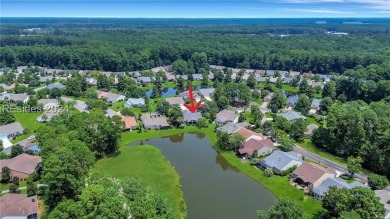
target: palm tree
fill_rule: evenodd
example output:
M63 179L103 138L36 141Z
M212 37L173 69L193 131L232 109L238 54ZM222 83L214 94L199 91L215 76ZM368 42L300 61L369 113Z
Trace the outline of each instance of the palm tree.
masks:
M266 168L264 171L265 176L270 177L274 174L273 170L270 168Z

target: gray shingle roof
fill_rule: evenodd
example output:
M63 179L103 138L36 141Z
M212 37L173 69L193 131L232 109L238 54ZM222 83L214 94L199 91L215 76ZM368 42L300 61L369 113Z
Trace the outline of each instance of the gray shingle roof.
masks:
M289 121L294 121L301 118L305 120L307 119L306 117L295 111L289 111L285 113L281 113L277 115L284 117Z
M46 88L50 90L54 88L57 88L61 90L66 88L66 86L62 84L58 83L53 83L55 84L49 84Z
M343 188L348 189L350 189L359 186L364 187L368 187L356 181L349 184L343 179L341 178L328 178L319 186L314 188L313 191L315 193L321 196L322 196L328 191L330 187L335 186L341 189Z
M23 133L24 130L22 126L19 122L16 122L1 126L0 127L0 136L7 136L11 134L19 133Z
M187 110L184 110L183 113L183 121L185 122L189 122L196 121L202 118L202 116L200 112L194 112L194 113Z
M295 105L298 101L299 97L298 95L293 95L295 96L291 96L287 98L287 102L285 103L290 104L291 104L295 106Z
M293 161L297 161L302 162L304 161L294 152L293 151L289 152L285 152L277 150L276 150L263 161L266 165L273 168L278 170L282 170L284 168Z
M320 99L313 99L311 105L312 108L319 108L320 106L320 104L322 100Z

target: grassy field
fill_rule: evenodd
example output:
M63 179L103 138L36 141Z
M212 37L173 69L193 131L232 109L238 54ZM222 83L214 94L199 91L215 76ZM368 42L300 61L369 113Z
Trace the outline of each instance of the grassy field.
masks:
M20 122L22 126L24 129L28 129L28 133L17 137L16 139L10 141L13 143L15 143L25 139L34 134L37 129L41 126L42 126L42 123L38 122L36 119L38 116L42 114L43 113L13 113L17 122Z
M138 178L155 193L163 195L168 198L174 208L175 218L185 218L185 204L182 191L181 190L180 178L168 161L157 148L150 146L139 146L129 147L122 145L120 155L116 157L105 158L97 162L93 171L103 175L104 176L111 176L119 178L134 177Z
M291 186L286 177L273 176L271 177L266 177L262 171L250 165L250 163L241 163L241 162L232 151L224 151L216 145L217 139L214 130L215 126L212 125L208 128L200 129L196 127L186 127L183 129L174 129L159 131L152 130L145 133L127 132L122 135L121 146L121 150L122 154L120 156L125 153L129 153L129 147L124 146L124 145L134 141L172 135L187 132L194 132L196 131L205 133L213 145L225 158L231 165L237 167L242 172L255 180L271 191L276 196L279 198L286 197L294 200L303 206L306 214L311 218L318 218L320 214L324 211L320 201L310 197L305 197L303 192ZM111 169L110 165L104 161L99 161L97 166L101 169L107 168ZM129 164L134 161L125 160L123 165L130 166ZM112 158L113 160L111 165L121 162L114 158ZM154 169L147 173L149 174L157 174ZM150 181L149 184L153 189L153 184L158 182ZM143 155L141 159L146 159ZM302 196L305 199L301 200ZM99 165L104 164L103 167ZM163 180L169 180L168 178Z

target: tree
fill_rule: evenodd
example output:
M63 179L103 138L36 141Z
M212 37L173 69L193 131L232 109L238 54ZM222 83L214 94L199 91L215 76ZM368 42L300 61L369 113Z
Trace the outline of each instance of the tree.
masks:
M256 79L255 75L253 73L251 74L250 74L247 80L247 84L250 88L254 88L257 82Z
M224 80L225 83L229 83L232 82L232 78L233 74L232 69L228 69L227 68L226 73Z
M355 212L362 218L383 218L385 213L384 205L380 203L379 199L371 189L358 186L348 190L346 189L340 189L336 187L332 187L328 190L323 199L323 207L327 210L326 214L326 218L339 218L343 212Z
M308 81L305 79L303 79L299 85L299 91L301 94L306 93L307 93L307 91L309 87Z
M1 176L1 182L4 183L8 183L10 181L11 177L10 175L11 171L8 166L4 166L2 169Z
M12 158L24 153L24 151L23 147L18 144L13 146L12 145L11 152L11 158Z
M355 177L354 176L355 173L359 173L362 169L362 163L363 161L361 157L348 157L347 161L347 165L348 171L349 172L351 177Z
M279 76L277 79L276 83L276 87L280 89L282 88L283 84L282 78Z
M86 215L85 214L80 202L76 202L73 200L66 200L61 202L48 214L48 218L51 219L62 219L77 218L81 218Z
M311 104L309 97L308 98L305 94L301 94L303 95L300 95L296 104L295 109L301 111L303 115L306 115L308 112L310 108Z
M33 182L29 182L27 185L27 195L28 197L36 195L37 193L38 187L37 189L37 184Z
M229 104L229 100L224 96L222 96L218 98L217 103L219 109L222 110L228 108Z
M11 184L9 187L9 192L12 193L20 193L19 186L15 184Z
M197 126L201 128L205 128L209 126L209 123L207 119L206 118L202 118L197 121Z
M291 127L290 136L295 140L301 142L303 141L304 133L306 130L307 125L305 120L301 119L298 119L293 123Z
M107 76L103 74L99 74L97 80L97 87L98 89L107 90L105 91L109 90L110 86L110 82L108 77Z
M153 99L158 98L162 97L161 96L160 92L157 86L154 86L152 90L151 98Z
M181 59L179 59L177 60L172 63L172 67L173 71L177 74L182 75L186 74L188 70L187 63L187 62Z
M385 188L389 185L389 180L384 176L383 176L376 174L373 173L368 175L368 185L372 188L370 189L377 190L381 190Z
M169 114L169 120L172 125L178 127L183 123L183 113L181 109L177 107L172 107L174 108L170 109Z
M325 97L320 103L320 108L321 112L326 113L328 112L330 108L333 104L333 100L329 97Z
M236 150L243 146L244 142L245 144L245 139L241 134L237 133L233 133L233 134L229 136L228 141L228 148L226 149L231 149Z
M120 112L122 115L127 116L135 116L135 113L130 109L132 108L124 107Z
M263 211L259 210L258 215L260 219L303 219L307 217L304 214L303 208L298 204L292 200L285 198L281 198L283 199L279 199L273 207L267 211Z
M191 57L191 61L193 62L193 67L194 65L195 72L199 72L199 70L203 68L204 69L208 69L209 67L209 65L207 55L205 52L194 52Z
M218 144L222 149L226 150L230 149L229 142L229 134L228 134L225 132L218 132L217 134Z
M289 138L287 134L286 133L282 131L283 132L276 132L276 138L279 143L279 144L278 148L285 152L292 151L295 145L293 140Z
M322 95L324 98L327 97L332 98L330 99L335 100L336 96L336 86L334 81L329 81L331 82L326 83L324 86L322 93Z
M18 185L19 187L19 177L18 176L14 176L12 179L12 183L15 185Z
M258 106L254 105L252 105L251 108L251 113L253 117L253 122L256 126L258 128L260 127L261 121L262 120L264 115L263 114L260 110Z
M273 113L277 113L279 109L281 109L285 107L286 103L286 98L283 93L279 90L277 92L276 90L272 98L272 99L269 104L268 107Z
M55 99L61 97L61 93L62 94L60 89L56 87L50 90L50 95L49 93L50 98L51 98Z
M5 107L4 105L2 110L0 110L0 125L6 125L12 123L16 121L14 115L9 112L9 110L7 110L6 105Z
M156 105L156 111L163 115L169 116L168 115L169 110L169 106L168 102L163 99L161 100L159 100Z
M204 86L208 86L209 81L208 74L207 73L203 73L202 76L202 80L201 85Z

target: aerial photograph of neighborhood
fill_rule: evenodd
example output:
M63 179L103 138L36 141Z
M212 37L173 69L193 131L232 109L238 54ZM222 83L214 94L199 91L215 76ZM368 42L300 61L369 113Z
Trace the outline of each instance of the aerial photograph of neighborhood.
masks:
M390 0L83 0L0 0L0 219L390 219Z

